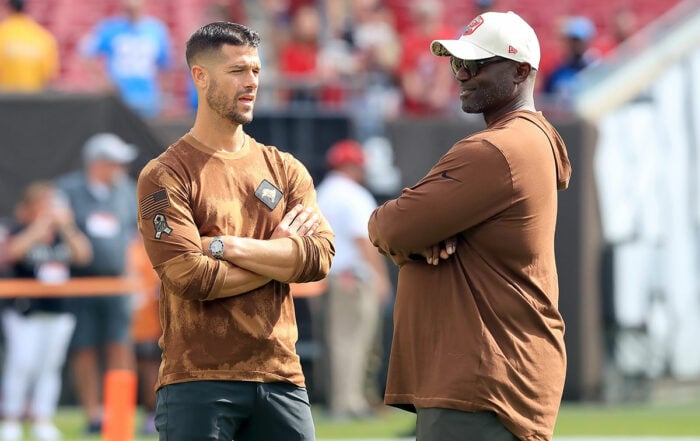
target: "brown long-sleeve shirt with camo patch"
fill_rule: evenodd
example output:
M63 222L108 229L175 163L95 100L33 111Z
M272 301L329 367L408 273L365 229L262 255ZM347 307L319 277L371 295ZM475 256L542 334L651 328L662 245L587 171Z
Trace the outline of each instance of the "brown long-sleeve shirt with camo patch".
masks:
M222 380L263 382L284 381L304 387L304 379L295 347L297 331L294 309L288 283L318 280L327 274L334 254L332 230L322 215L316 232L310 236L291 238L296 241L301 263L289 281L272 281L261 287L239 295L231 295L235 282L227 274L233 265L204 255L201 245L201 236L229 235L267 239L287 211L299 203L318 210L312 179L304 166L290 154L260 144L247 135L244 146L236 153L213 151L187 134L143 168L138 181L139 227L150 259L161 280L160 316L163 332L160 342L163 352L157 388L174 383L201 380Z

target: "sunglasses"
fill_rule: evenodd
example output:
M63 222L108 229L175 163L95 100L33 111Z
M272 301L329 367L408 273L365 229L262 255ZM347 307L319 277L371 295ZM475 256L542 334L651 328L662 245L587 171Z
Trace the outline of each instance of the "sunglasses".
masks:
M507 61L507 59L499 56L478 60L465 60L451 56L450 61L451 69L456 76L460 69L464 68L469 75L469 78L475 77L481 68L489 64L497 63Z

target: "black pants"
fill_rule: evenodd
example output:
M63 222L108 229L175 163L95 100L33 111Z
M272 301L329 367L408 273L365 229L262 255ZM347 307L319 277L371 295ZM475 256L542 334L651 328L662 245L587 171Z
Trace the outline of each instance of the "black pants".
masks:
M194 381L165 386L157 391L157 404L155 424L161 441L315 441L314 427L306 389L287 383L267 383L220 381Z

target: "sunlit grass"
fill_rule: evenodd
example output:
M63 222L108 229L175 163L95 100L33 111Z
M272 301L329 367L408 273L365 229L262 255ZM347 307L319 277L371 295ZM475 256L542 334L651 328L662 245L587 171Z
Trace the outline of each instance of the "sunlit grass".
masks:
M690 403L680 403L621 405L566 404L561 408L554 435L566 436L573 435L581 435L616 436L620 435L633 436L700 436L700 396L697 401Z
M696 402L679 404L646 404L626 405L576 404L566 403L561 408L554 436L700 436L700 396ZM364 420L339 422L327 419L319 408L314 409L317 438L321 440L358 438L393 439L408 435L414 426L416 418L413 414L388 408L384 409L378 417ZM57 415L56 423L63 432L65 441L99 441L99 436L88 437L83 434L85 422L81 413L77 408L62 407ZM137 436L134 441L153 441L158 438ZM141 414L136 418L136 428L140 427Z

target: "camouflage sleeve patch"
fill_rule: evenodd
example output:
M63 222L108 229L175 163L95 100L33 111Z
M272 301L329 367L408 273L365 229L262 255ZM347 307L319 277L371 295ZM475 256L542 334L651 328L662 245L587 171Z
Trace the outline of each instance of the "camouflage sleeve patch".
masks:
M153 221L155 232L155 239L161 239L163 232L167 235L171 235L173 229L168 225L167 220L165 216L161 214L157 214L153 219Z

